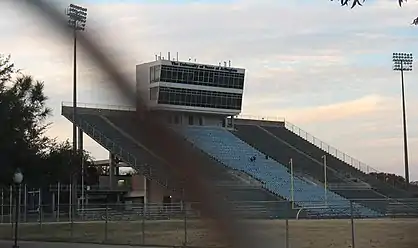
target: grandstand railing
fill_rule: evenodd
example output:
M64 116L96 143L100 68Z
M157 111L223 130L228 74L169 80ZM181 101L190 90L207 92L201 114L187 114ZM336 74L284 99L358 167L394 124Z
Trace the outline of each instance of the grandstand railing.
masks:
M382 173L382 172L354 158L341 151L334 147L329 145L323 141L284 119L285 118L267 118L273 120L282 119L282 121L285 125L285 128L290 131L312 144L331 155L364 173L368 174L371 173ZM393 185L387 182L381 182L394 189L400 190ZM252 119L259 120L266 120L264 119L259 119L259 117L255 117ZM236 117L245 119L245 115Z
M328 189L341 191L342 190L372 190L371 186L366 182L360 180L357 182L352 182L340 175L340 173L334 169L330 167L327 168L334 172L334 176L345 182L343 183L329 183L328 185ZM323 184L324 183L312 177L307 176L306 174L300 174L299 176L297 172L295 175L306 181L308 181L315 184ZM398 203L402 205L404 203L397 202L397 200L393 198L384 195L380 193L375 191L375 193L385 197L387 200L391 200L391 202ZM307 155L311 160L318 162L313 158L311 156ZM333 193L335 193L343 197L345 197L344 196L336 192ZM390 184L387 184L391 187L394 188L394 186ZM321 164L320 162L321 166L323 166L322 162ZM269 133L266 129L265 131ZM270 133L272 135L275 137L274 135ZM291 146L290 144L287 145Z
M344 182L342 185L348 189L352 186L355 187L365 187L366 184L369 189L371 188L369 184L365 182L358 179L359 180L357 183L350 181L350 178L347 178L338 171L331 167L328 167L328 170L332 171L334 174L334 176ZM294 149L295 149L303 154L308 158L314 162L317 163L323 168L323 163L317 160L310 155L305 153L292 145L281 139L262 127L263 126L258 126L274 138L279 139L290 147ZM317 184L322 184L323 186L323 182L320 181L313 177L310 177L306 174L301 172L300 177L303 178L307 178ZM334 183L328 183L328 185L329 189L332 185L337 185ZM296 172L296 175L300 173ZM339 186L336 186L335 189ZM359 186L359 184L361 185L363 186ZM351 186L346 186L349 185Z
M251 120L264 121L272 121L281 122L285 122L285 118L281 117L262 116L246 115L239 115L234 118L245 119Z
M161 181L161 175L154 175L153 171L151 167L145 164L137 163L137 158L133 155L122 148L122 146L116 143L109 138L103 134L95 127L86 121L78 119L78 121L82 130L86 133L91 135L92 139L94 140L106 148L111 152L121 157L123 161L130 165L134 168L139 171L144 175L149 178L153 178L159 182L162 186L169 187L167 179Z
M353 167L356 168L365 173L372 173L370 172L380 173L380 171L350 156L334 147L329 145L323 141L307 132L293 124L285 120L285 127L292 132L302 138L319 148L330 154Z
M286 129L290 131L312 144L326 152L331 155L364 173L368 174L371 173L382 173L382 172L356 159L350 156L334 147L329 145L318 138L310 134L302 129L291 123L287 121L284 121ZM382 182L394 189L399 189L391 184L386 182Z
M130 111L136 111L136 108L132 106L115 105L101 104L87 103L77 102L77 107L95 109L111 110ZM69 107L73 107L73 102L62 102L61 105L64 106Z
M132 166L137 167L138 166L137 161L135 156L134 156L130 153L126 151L119 145L103 134L99 131L92 125L86 121L82 120L80 124L81 124L81 128L85 133L89 133L91 134L93 139L102 144L112 152L126 159L126 161L124 161Z
M356 168L363 172L368 173L374 172L378 173L382 172L350 156L336 148L323 141L307 132L295 125L287 121L282 117L255 116L251 115L239 115L235 118L254 120L263 121L273 121L284 122L286 128L291 131L295 134L309 142L314 145L330 154L355 168Z

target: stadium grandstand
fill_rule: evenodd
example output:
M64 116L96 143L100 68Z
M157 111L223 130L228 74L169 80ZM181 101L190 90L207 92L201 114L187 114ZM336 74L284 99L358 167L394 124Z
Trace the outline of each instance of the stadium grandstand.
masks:
M244 216L262 218L281 218L287 216L305 215L338 218L343 218L355 213L357 217L370 218L384 216L397 209L407 212L415 211L416 207L412 206L410 202L401 200L413 198L413 193L378 179L370 173L370 167L355 165L352 158L333 153L325 143L312 141L300 133L300 129L284 120L275 121L240 118L246 69L231 67L230 63L211 65L180 61L158 57L154 61L136 66L136 87L137 95L146 100L149 110L159 116L176 132L184 137L184 141L200 154L202 165L217 169L215 174L209 176L212 184L229 193L226 199L234 203ZM141 130L141 122L134 107L104 107L78 104L76 126L83 132L109 151L109 190L117 187L116 170L116 160L120 160L140 173L134 181L138 192L127 192L122 196L142 203L168 203L181 201L181 182L176 182L164 162L147 147L148 140L153 139ZM62 115L73 123L73 111L72 104L62 103Z

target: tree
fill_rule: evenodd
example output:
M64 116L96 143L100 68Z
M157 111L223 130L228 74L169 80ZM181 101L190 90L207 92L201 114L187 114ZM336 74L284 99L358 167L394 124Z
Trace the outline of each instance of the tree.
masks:
M40 81L36 81L33 77L22 74L11 61L11 56L0 55L0 154L1 162L0 185L6 185L12 183L12 176L17 167L23 171L25 183L35 187L47 186L56 182L67 183L71 182L71 175L78 179L81 174L81 161L83 161L85 166L85 178L89 181L97 182L99 171L92 167L92 157L85 151L74 154L71 145L68 141L60 142L49 138L44 134L50 124L45 122L51 114L51 110L46 105L47 98L44 93L44 83Z
M362 2L363 3L367 0L339 0L342 6L349 6L350 2L351 4L351 8L353 8L357 6L362 6ZM403 3L407 2L407 0L395 0L398 2L399 6L402 6ZM332 1L334 0L330 0Z
M42 158L48 147L49 140L44 134L48 126L45 122L46 118L50 115L51 110L45 106L47 98L44 94L44 82L33 80L33 77L21 74L10 60L10 56L0 55L0 154L2 170L0 174L0 184L7 184L12 182L12 176L16 168L20 168L25 174L25 179L29 180L33 172L33 168L42 163Z
M14 63L11 62L11 56L5 56L0 54L0 90L3 90L5 86L5 84L11 80L13 74L18 73L19 71L15 69L15 67Z
M45 157L45 165L41 167L44 172L45 181L49 184L60 182L68 185L71 181L71 177L74 176L80 179L81 173L81 161L83 161L85 170L84 169L85 182L88 184L92 184L94 180L98 180L98 175L95 174L99 172L93 167L93 159L89 153L85 151L81 152L79 150L74 157L71 143L67 139L67 141L61 143L54 141L49 142L51 145L48 152Z

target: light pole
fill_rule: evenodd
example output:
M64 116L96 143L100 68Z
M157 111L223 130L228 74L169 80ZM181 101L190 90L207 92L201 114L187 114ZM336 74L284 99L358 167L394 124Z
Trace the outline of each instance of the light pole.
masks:
M77 5L70 4L68 8L66 9L66 13L68 17L68 26L72 29L73 33L74 42L73 47L73 103L73 153L75 158L77 151L77 124L76 126L77 120L77 91L76 68L76 64L77 32L80 31L84 31L85 29L87 17L87 9ZM83 162L81 170L82 183L82 199L84 199L84 173Z
M412 71L413 65L413 57L411 53L393 53L393 70L401 72L401 90L402 106L403 128L403 132L404 154L405 177L405 186L407 190L409 187L409 172L408 149L407 135L406 112L405 95L404 78L404 71Z
M20 184L22 183L23 179L23 175L19 169L18 168L14 174L13 179L15 186L15 228L14 233L15 231L14 239L14 243L13 248L17 248L19 247L17 243L18 243L18 229L19 217L20 207L19 205L20 201L19 196L20 198Z

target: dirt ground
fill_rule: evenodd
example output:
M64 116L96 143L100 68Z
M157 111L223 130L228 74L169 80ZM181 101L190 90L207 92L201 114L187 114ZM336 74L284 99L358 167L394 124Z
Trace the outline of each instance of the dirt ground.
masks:
M187 245L209 247L224 246L218 237L209 231L207 224L200 221L188 220L185 227L184 221L178 220L170 221L122 222L109 222L107 225L103 222L68 224L70 223L32 224L20 224L19 238L26 240L63 241L97 243L143 245L182 245L187 238ZM418 219L380 219L378 220L355 220L354 226L355 248L407 248L418 247ZM339 248L347 248L351 247L352 240L350 220L291 220L288 225L289 243L291 248L322 248L326 247ZM250 221L254 227L254 232L261 232L263 236L274 241L279 246L285 243L286 225L284 220ZM0 239L10 239L13 235L11 224L2 224L0 228Z

